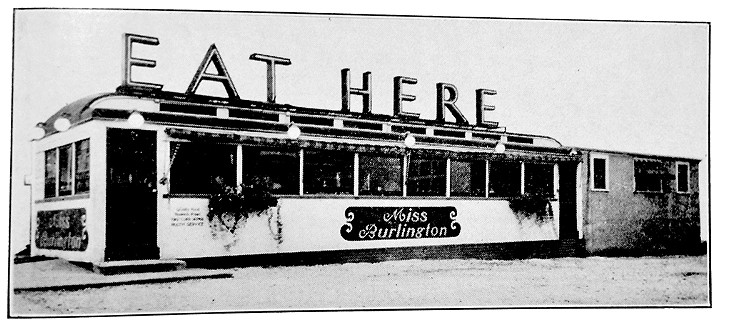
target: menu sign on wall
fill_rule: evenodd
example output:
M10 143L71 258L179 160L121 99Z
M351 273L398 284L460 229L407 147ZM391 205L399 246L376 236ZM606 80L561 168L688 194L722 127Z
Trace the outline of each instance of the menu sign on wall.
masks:
M37 227L35 235L35 243L37 248L76 251L85 251L88 245L88 236L86 228L86 213L84 208L73 209L46 211L37 211Z
M346 222L341 228L340 234L345 240L352 241L375 240L400 239L441 238L455 237L459 235L461 227L456 221L457 213L456 207L349 207L345 210Z

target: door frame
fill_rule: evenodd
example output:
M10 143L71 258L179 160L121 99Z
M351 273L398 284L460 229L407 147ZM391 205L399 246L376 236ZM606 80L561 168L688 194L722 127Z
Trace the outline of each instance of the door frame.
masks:
M160 259L160 250L158 246L158 208L157 185L157 154L158 150L157 131L151 130L133 129L106 127L106 162L105 175L106 181L105 196L106 204L105 208L106 220L105 225L106 229L104 257L105 261L149 259ZM112 241L113 247L109 247L111 234L110 227L113 232L119 225L110 226L110 223L119 222L119 218L109 216L119 211L115 204L125 204L121 202L114 202L115 196L121 196L111 178L112 163L115 162L112 148L114 143L123 146L127 143L124 136L115 142L111 138L114 132L123 133L139 132L141 136L148 135L145 142L152 145L149 149L150 156L149 174L150 192L137 192L147 205L145 211L147 212L142 219L143 231L147 232L144 238L151 241L136 242L132 241L126 243L117 238ZM124 193L125 197L131 193Z

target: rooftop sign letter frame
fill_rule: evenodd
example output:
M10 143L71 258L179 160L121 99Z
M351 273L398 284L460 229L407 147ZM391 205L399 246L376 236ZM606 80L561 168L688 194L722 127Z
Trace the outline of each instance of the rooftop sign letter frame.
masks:
M209 48L186 92L186 94L194 94L198 88L202 80L208 80L222 83L229 97L239 99L238 94L222 60L219 52L213 43ZM217 70L218 74L210 74L205 72L212 61Z
M240 99L215 43L211 45L197 70L185 94L190 95L195 94L201 82L205 80L223 84L229 98ZM159 45L159 40L153 37L124 33L125 58L123 72L123 86L151 90L160 90L164 85L152 83L135 81L131 78L131 67L145 67L152 68L156 67L156 61L150 59L136 58L132 56L132 45L136 43L155 46ZM363 97L362 114L372 114L372 80L370 71L362 73L362 88L351 87L350 69L344 67L341 71L341 99L343 112L351 112L351 95L357 95ZM436 84L436 122L445 123L445 109L449 111L458 125L469 125L468 121L456 105L458 98L458 91L456 85L441 82ZM419 114L404 111L402 102L411 102L416 100L416 96L404 93L404 84L417 85L417 79L403 76L395 76L393 80L393 116L397 118L419 118ZM276 56L253 53L248 59L267 63L267 102L276 103L276 65L291 66L291 59ZM489 89L476 89L476 124L480 126L497 128L498 123L486 120L487 112L494 111L495 106L485 104L487 97L496 95L496 91ZM212 73L205 72L212 63L218 72Z
M156 61L148 59L136 58L132 56L132 47L133 43L156 46L160 44L158 38L133 34L124 34L125 60L123 70L123 80L122 85L127 86L146 89L162 89L163 85L151 83L133 81L131 77L131 70L133 66L152 68L156 67Z

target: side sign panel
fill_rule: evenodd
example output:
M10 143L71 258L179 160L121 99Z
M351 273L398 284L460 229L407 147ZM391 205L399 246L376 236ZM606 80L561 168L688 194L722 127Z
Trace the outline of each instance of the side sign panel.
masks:
M38 211L36 219L37 227L35 237L36 248L74 251L85 251L88 245L88 236L86 226L86 211L82 208L77 209L73 209L46 211Z
M345 210L346 222L341 228L341 236L348 241L383 240L396 239L444 238L455 237L459 235L461 227L457 221L457 211L455 207L349 207Z

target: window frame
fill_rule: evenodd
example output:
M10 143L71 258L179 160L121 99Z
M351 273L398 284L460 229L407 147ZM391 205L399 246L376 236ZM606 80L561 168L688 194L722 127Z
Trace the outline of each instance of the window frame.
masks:
M357 166L355 152L334 150L310 149L301 149L300 158L300 165L301 169L300 174L300 196L332 196L330 197L354 196L357 191L355 176L357 175L355 170ZM306 174L308 170L308 165L305 159L307 155L323 154L329 154L327 153L335 154L350 155L350 164L349 166L351 179L348 182L346 178L342 181L347 185L340 186L346 189L351 189L338 192L329 193L325 192L307 192L315 188L308 188L309 181L306 178ZM346 161L348 158L343 158L342 161Z
M664 193L663 188L663 180L661 175L660 180L659 190L637 190L637 180L636 169L638 161L655 162L663 166L663 161L659 160L638 158L633 158L633 167L632 171L633 179L633 193L656 194L660 194Z
M74 155L73 159L73 194L75 195L86 194L90 193L91 189L91 140L88 138L84 139L73 142L73 150ZM78 161L79 163L79 146L83 141L87 141L87 152L88 154L86 163L88 168L84 171L87 173L87 182L88 182L86 190L78 191L78 185L79 183L77 177L79 174Z
M183 140L170 140L168 145L167 176L168 179L167 184L167 189L168 195L172 195L175 197L198 197L211 195L208 193L200 193L184 192L175 187L181 185L172 185L175 181L175 171L173 168L174 161L181 157L178 154L181 146L185 144L201 145L205 144L225 146L234 147L234 176L233 178L234 182L239 182L240 178L238 174L238 168L239 144L219 143L218 142L212 143L203 143L199 141ZM241 183L234 183L233 186L238 187ZM174 144L178 145L178 149L173 149ZM210 187L213 187L211 183ZM174 191L173 189L178 189Z
M237 183L242 184L246 167L244 165L244 161L251 151L264 152L276 152L280 153L279 156L284 155L291 155L288 157L292 157L297 160L295 165L289 165L294 167L293 170L298 172L296 179L293 179L296 187L290 188L291 193L276 193L272 189L272 195L279 196L291 196L300 194L302 185L301 162L301 149L283 148L274 146L260 145L237 144L236 147L237 154L236 159L236 175Z
M605 154L591 154L590 158L589 172L590 188L592 191L603 192L609 192L609 169L610 169L608 161L609 160L609 156ZM604 188L597 188L595 182L595 159L600 159L604 160ZM634 167L633 169L633 175L634 173Z
M526 189L529 185L527 181L527 168L534 166L546 166L546 169L550 169L551 177L546 181L551 185L550 191L544 193L551 195L550 199L552 200L557 199L558 195L557 184L557 164L552 162L534 162L522 162L522 170L521 174L522 178L522 194L537 194L535 193L531 193Z
M518 197L523 195L525 191L525 165L524 161L500 160L488 160L486 170L487 171L486 178L486 196L490 198L501 200L508 200L513 198ZM490 192L492 181L495 177L495 174L492 174L492 170L491 167L499 167L495 165L500 163L509 164L517 164L517 174L518 182L516 186L518 190L514 193L508 193L508 195L499 195Z
M466 198L472 198L487 197L488 191L488 178L489 168L487 159L475 158L448 158L448 172L447 177L449 178L447 192L448 197L454 197L463 199ZM483 174L483 179L479 183L482 187L482 193L476 194L454 193L453 188L454 182L452 181L453 171L453 164L456 163L469 163L471 164L476 163L480 164ZM476 183L471 178L469 183ZM470 167L470 172L473 170ZM472 176L471 172L469 176Z
M90 194L91 190L91 140L88 136L87 137L59 145L55 147L43 150L43 192L42 199L47 200L68 199L66 198L81 196ZM77 147L82 141L88 141L89 158L88 163L88 189L83 191L77 191L77 173L78 153L79 149ZM68 159L71 163L68 165L70 193L62 195L60 189L61 179L61 148L68 148ZM47 160L46 155L53 150L54 155L54 191L50 196L46 191L47 188L46 183L48 179L47 168Z
M450 175L449 164L450 160L448 157L436 156L412 155L404 159L409 161L405 163L404 190L405 194L404 197L427 197L431 198L435 197L442 198L449 198L449 179ZM439 193L433 193L415 192L409 188L409 183L412 183L416 181L425 180L428 175L419 175L419 179L413 178L413 174L410 170L412 165L416 165L415 160L427 161L432 170L441 170L444 172L443 176L443 180L438 180L439 176L434 174L434 172L429 173L433 178L427 180L432 184L436 181L444 182L438 187ZM441 163L443 161L443 167L436 167L439 165L433 165Z
M688 162L680 161L676 161L675 164L675 188L677 193L679 193L686 194L691 192L690 179L690 172L691 174L690 167L690 163ZM685 191L681 191L680 188L680 175L679 170L681 165L685 165L686 167L686 184L687 190Z
M393 155L380 153L356 153L356 161L354 164L354 180L356 185L355 190L355 196L376 197L394 198L395 197L403 197L405 191L404 166L404 155L398 154ZM361 189L362 182L360 178L362 173L360 168L363 166L363 158L392 158L398 160L399 181L398 185L400 189L389 194L381 195L374 194L370 192L363 192Z

